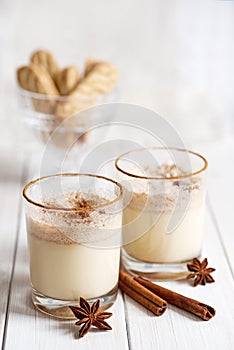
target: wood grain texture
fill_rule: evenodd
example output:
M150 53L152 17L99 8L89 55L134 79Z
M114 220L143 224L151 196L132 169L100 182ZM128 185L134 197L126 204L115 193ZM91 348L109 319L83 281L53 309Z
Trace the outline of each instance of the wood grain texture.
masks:
M234 285L231 273L224 253L220 243L216 228L209 213L207 213L206 232L206 239L203 251L203 256L208 256L210 265L218 268L214 275L216 283L204 286L192 287L189 282L181 281L162 283L163 286L190 297L209 304L215 308L218 314L211 320L206 323L195 316L170 305L168 309L162 317L157 318L126 296L125 297L127 313L128 327L128 332L130 339L130 345L132 349L169 349L173 350L190 349L197 349L201 348L206 349L222 348L227 350L232 348L234 341L233 325L234 319L234 306L233 302L234 290Z
M0 179L0 228L0 293L0 341L2 339L7 322L6 317L8 305L14 257L15 251L15 247L17 240L17 231L19 208L19 204L21 192L20 184L22 169L22 157L17 158L12 154L7 156L7 155L0 154L0 162L1 166Z

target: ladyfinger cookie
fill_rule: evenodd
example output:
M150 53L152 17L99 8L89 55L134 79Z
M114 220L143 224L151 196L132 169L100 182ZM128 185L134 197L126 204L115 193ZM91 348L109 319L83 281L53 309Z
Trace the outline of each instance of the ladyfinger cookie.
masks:
M52 79L46 69L42 66L35 64L31 64L28 66L24 66L17 69L17 77L19 85L24 89L33 92L50 95L59 95L59 93Z
M53 99L50 99L49 96L55 96L60 95L50 75L44 67L36 64L30 64L29 66L25 66L21 67L17 70L17 79L19 84L22 89L41 94L48 95L48 99L47 97L41 99L32 97L32 101L34 106L34 109L40 112L45 113L51 114L54 112L55 102Z
M109 62L97 62L93 67L81 81L77 86L70 94L81 94L85 95L102 94L109 93L113 89L117 82L119 77L118 71L115 65Z
M79 78L79 72L76 66L70 66L66 68L57 72L55 75L54 79L58 89L59 89L60 94L64 96L69 94L76 86L78 84Z
M31 62L35 64L41 65L49 72L50 76L54 79L55 75L60 69L58 64L53 54L48 51L44 50L38 50L33 53L31 57Z

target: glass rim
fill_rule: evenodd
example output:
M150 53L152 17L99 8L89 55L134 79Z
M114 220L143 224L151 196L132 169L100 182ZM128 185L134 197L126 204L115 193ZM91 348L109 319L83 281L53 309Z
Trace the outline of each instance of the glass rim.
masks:
M102 98L103 96L107 96L113 92L111 91L110 93L104 94L97 94L87 95L79 93L80 94L74 95L51 95L43 94L26 90L27 89L23 89L18 83L17 88L17 90L20 95L27 98L33 98L39 100L65 101L70 101L74 100L81 101L87 101L94 98Z
M118 182L110 178L100 175L81 173L65 173L61 174L57 174L45 176L36 179L31 181L26 184L23 190L23 196L26 201L38 207L49 210L62 211L68 211L66 212L75 211L83 211L90 210L90 208L85 208L81 207L77 208L65 208L46 205L43 204L33 200L27 195L27 191L29 190L31 186L41 182L43 180L49 179L55 177L91 177L106 180L113 183L115 185L120 188L120 194L114 199L110 201L109 200L107 204L101 204L97 206L94 207L94 209L102 208L111 205L116 202L120 200L123 196L123 189L122 185Z
M140 179L149 180L176 180L186 178L188 178L199 174L206 170L208 166L208 162L206 158L198 153L193 151L181 148L171 147L147 147L143 148L140 148L126 152L117 157L115 161L115 166L117 170L128 176ZM166 177L156 177L144 176L133 174L127 171L120 167L118 163L122 160L122 158L129 154L134 153L139 153L148 150L172 150L180 152L185 152L193 155L194 156L199 157L204 163L203 167L202 168L198 170L185 175L174 176Z

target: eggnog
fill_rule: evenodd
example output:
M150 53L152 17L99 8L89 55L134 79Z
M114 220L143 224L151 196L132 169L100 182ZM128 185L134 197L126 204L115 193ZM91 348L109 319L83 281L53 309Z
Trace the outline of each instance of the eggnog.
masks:
M168 181L144 181L139 183L136 179L132 179L133 191L125 196L130 199L123 212L123 228L124 250L132 258L148 263L164 263L168 264L184 262L200 255L202 247L203 238L204 194L205 194L201 178L196 177L192 179ZM164 165L154 170L153 175L160 175L163 168L174 170L175 166L168 167ZM184 174L183 170L179 168L179 174Z
M136 240L133 239L133 242L124 246L125 251L132 257L139 260L152 263L176 263L186 261L200 255L203 241L203 221L204 203L200 203L197 207L188 207L185 213L180 211L172 212L168 211L158 212L154 211L154 208L146 208L143 213L132 204L124 210L123 221L124 227L123 232L123 236L130 237L128 230L132 232L141 232ZM168 228L172 219L176 223L176 227L170 232L168 232ZM129 227L126 225L127 223L131 223ZM140 219L136 219L140 216Z
M108 205L108 201L95 196L95 199L87 200L87 194L70 194L72 199L76 198L77 211L57 211L52 209L49 211L42 209L35 211L31 210L27 220L29 252L30 252L30 269L31 281L33 289L43 295L50 298L72 301L79 300L80 296L89 299L95 298L104 295L112 290L117 288L120 254L121 214L111 215L105 212L105 209L95 209L100 203ZM50 201L50 207L53 208L53 202L58 202L58 199ZM67 195L63 202L67 202Z

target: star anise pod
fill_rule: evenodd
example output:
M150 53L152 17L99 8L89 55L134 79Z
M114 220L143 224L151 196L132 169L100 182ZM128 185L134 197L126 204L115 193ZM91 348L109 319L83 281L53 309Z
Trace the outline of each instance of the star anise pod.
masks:
M100 329L105 330L110 330L112 329L110 325L105 321L104 320L112 316L112 313L106 312L101 312L100 309L100 300L95 301L92 306L87 302L84 298L80 297L80 306L70 306L70 308L75 316L79 321L75 322L77 323L75 324L79 326L83 324L79 332L79 337L83 337L86 333L87 334L91 326L94 326Z
M194 278L194 286L196 286L199 284L206 285L204 284L209 283L216 282L210 274L216 269L212 268L207 268L208 262L207 258L206 258L201 262L196 258L194 258L192 263L187 264L187 266L188 270L192 272L187 277L187 279L192 278Z

